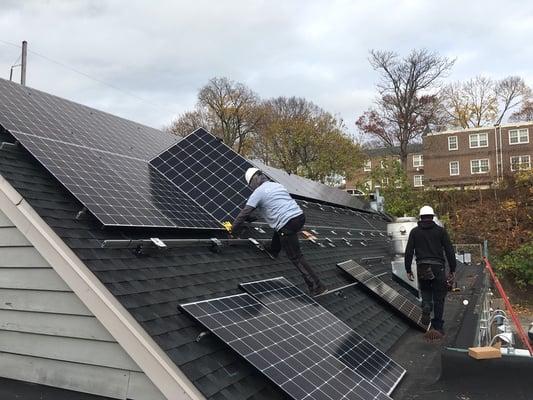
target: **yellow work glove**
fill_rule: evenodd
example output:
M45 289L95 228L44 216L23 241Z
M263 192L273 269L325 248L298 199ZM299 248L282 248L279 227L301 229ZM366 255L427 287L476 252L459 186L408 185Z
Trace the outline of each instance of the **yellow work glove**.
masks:
M229 221L224 221L222 224L227 231L231 234L232 232L232 223Z

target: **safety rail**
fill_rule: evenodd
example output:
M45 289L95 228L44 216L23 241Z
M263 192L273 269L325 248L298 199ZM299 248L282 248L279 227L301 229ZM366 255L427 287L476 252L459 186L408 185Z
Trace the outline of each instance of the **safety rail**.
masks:
M488 318L486 318L486 329L487 335L491 337L490 339L491 343L494 339L491 334L491 327L492 323L496 318L500 317L504 322L508 324L508 317L509 315L515 327L517 335L525 347L529 352L529 356L533 356L533 348L529 342L526 334L510 302L504 289L494 271L487 257L484 257L485 266L489 273L494 285L498 291L500 296L504 302L507 313L502 312L500 311L499 315L494 311L492 311L492 315ZM504 331L503 333L509 333ZM501 338L501 333L496 336L500 335Z

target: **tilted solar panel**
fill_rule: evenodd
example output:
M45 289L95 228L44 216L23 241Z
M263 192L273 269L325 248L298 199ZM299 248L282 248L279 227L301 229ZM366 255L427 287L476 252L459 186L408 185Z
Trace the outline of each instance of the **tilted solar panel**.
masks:
M385 393L390 394L405 374L405 369L353 330L342 321L307 295L285 278L279 278L240 284L243 289L269 308L291 326L345 364Z
M177 141L172 135L20 85L0 79L0 125L7 130L97 218L105 225L122 226L221 229L221 225L197 203L149 165L147 160Z
M347 193L346 191L323 184L294 174L289 174L283 170L269 166L257 160L252 160L252 163L272 179L283 185L289 192L292 195L348 207L358 209L369 209L369 204L358 198Z
M414 323L422 330L426 331L428 327L421 322L422 314L421 307L417 304L401 294L384 282L370 273L369 271L353 260L349 260L338 264L339 267L349 274L398 311Z
M237 295L180 305L183 309L227 344L294 399L321 400L356 399L361 400L385 400L390 398L296 330L248 294Z
M244 180L245 171L252 166L247 160L235 152L220 140L206 131L200 128L184 138L176 144L151 160L151 164L177 186L200 204L219 221L233 220L252 192Z

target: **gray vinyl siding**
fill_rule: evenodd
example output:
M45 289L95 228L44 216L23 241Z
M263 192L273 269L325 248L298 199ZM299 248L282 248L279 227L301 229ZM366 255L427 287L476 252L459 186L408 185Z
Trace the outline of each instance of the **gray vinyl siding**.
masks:
M0 376L121 399L161 400L165 398L108 332L70 289L61 278L4 214L0 210Z

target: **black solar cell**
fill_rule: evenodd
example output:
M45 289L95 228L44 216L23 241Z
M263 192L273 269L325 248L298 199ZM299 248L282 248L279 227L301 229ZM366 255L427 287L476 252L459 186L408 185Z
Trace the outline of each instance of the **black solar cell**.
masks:
M385 400L390 398L296 330L247 293L232 296L185 304L181 307L215 334L282 389L294 399L321 400L356 399L361 400Z
M241 284L242 288L268 307L288 324L345 364L385 393L390 394L405 374L405 369L354 331L346 324L283 277L272 279Z

